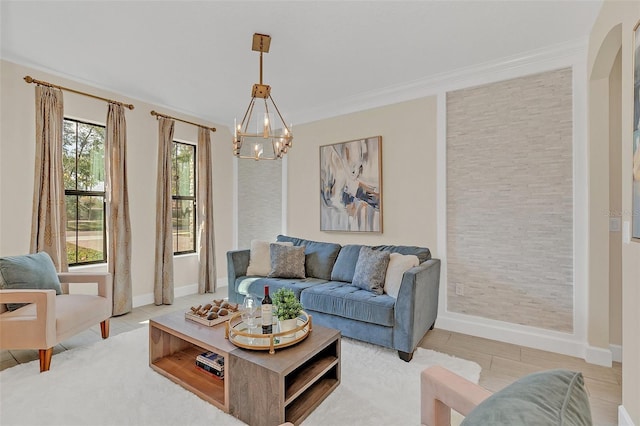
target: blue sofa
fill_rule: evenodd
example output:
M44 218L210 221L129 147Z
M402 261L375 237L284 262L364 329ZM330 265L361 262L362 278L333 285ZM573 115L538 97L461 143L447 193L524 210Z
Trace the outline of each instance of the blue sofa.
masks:
M396 253L417 255L420 264L404 272L397 299L387 294L378 295L350 284L362 245L341 245L333 243L320 242L279 235L277 241L290 242L295 246L305 246L305 266L306 278L271 278L246 275L250 257L250 250L236 250L227 252L228 268L229 302L241 303L246 294L262 295L267 284L272 292L284 287L292 289L301 302L306 312L312 315L313 323L340 330L344 336L395 349L403 360L410 361L417 346L427 331L433 328L437 315L440 269L440 260L432 258L429 248L410 246L369 246L373 249Z

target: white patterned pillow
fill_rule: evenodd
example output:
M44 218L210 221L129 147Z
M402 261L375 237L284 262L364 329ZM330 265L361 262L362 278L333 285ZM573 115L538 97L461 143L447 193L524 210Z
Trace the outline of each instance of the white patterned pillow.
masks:
M305 246L288 246L274 243L270 245L271 265L271 270L267 276L269 277L288 278L305 278Z
M389 251L384 251L374 250L366 246L362 246L360 251L353 278L352 283L355 286L372 292L378 295L383 294L384 283L387 268L389 263L390 255Z
M397 299L404 272L412 268L419 265L419 260L417 256L413 255L403 255L399 253L391 253L389 263L387 268L384 286L384 292Z
M248 276L259 276L266 277L271 270L271 266L270 245L271 243L267 241L253 240L251 242L249 266L248 266L246 274ZM289 246L293 246L293 242L275 242L272 244L277 244Z

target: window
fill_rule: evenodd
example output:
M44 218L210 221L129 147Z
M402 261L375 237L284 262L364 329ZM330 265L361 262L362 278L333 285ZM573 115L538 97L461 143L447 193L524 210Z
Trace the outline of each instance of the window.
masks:
M105 127L65 118L63 130L63 167L67 223L67 236L66 247L69 266L106 262L105 170L104 155Z
M195 170L196 148L194 145L174 141L172 153L172 199L173 247L174 254L192 253L196 251L195 245L196 241L196 199Z

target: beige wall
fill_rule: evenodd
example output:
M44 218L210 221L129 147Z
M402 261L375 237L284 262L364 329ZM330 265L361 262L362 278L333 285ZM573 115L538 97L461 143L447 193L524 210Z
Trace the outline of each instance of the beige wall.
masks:
M416 245L430 247L434 257L438 257L437 235L436 170L436 97L429 97L351 114L294 127L294 145L288 156L288 220L287 227L289 235L322 241L328 241L341 243L386 244ZM320 232L320 219L319 146L378 135L382 136L382 199L383 233Z
M621 132L622 176L631 176L633 97L632 64L633 59L633 28L640 19L640 2L622 1L605 1L592 30L589 43L588 71L591 81L600 79L608 75L618 51L622 45L622 105L620 126ZM636 361L640 359L640 309L640 285L640 243L622 241L622 315L623 367L622 400L624 408L634 424L640 425L640 364ZM603 100L592 90L589 94L590 102L590 131L599 128L609 129L608 114L602 115L593 113L591 107ZM621 180L623 222L629 222L631 218L631 178ZM593 224L590 224L590 246L608 244L608 235L604 236L605 242L598 232L591 234ZM590 132L590 156L595 155L594 147L599 141L594 132ZM596 164L594 169L590 170L591 181L598 177L598 173L602 170L602 164ZM590 325L594 314L590 305ZM599 194L593 194L590 188L590 195L602 196ZM590 286L598 285L591 281Z
M152 109L190 120L201 121L169 110L160 106L149 104L5 61L1 61L0 152L0 256L28 253L33 189L35 139L35 98L34 85L25 83L22 78L27 75L43 80L125 102L135 104L135 110L126 111L128 139L128 176L132 239L132 275L134 303L136 296L147 296L153 293L154 266L157 141L157 121L149 114ZM227 142L231 140L231 136L226 128L214 125L219 130L212 134L214 165L214 214L215 220L217 277L226 278L226 252L232 246L232 208L232 157ZM64 91L64 116L102 124L106 121L107 103ZM180 287L197 283L197 255L186 255L174 259L176 292ZM197 127L176 122L175 138L184 141L197 142ZM91 268L106 270L106 265Z
M621 79L622 75L621 62L621 52L619 52L614 63L609 80L609 92L610 96L609 109L609 116L611 124L609 131L609 218L615 218L620 219L620 214L622 210L622 195L621 158L622 154L621 143ZM609 340L611 344L622 345L622 234L621 230L609 232Z

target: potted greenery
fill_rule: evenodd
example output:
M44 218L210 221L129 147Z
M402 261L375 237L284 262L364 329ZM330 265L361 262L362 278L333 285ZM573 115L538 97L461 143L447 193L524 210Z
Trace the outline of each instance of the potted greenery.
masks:
M272 302L274 306L274 313L278 319L279 331L281 332L293 329L297 327L297 319L302 310L302 306L292 290L285 288L280 288L272 295Z

